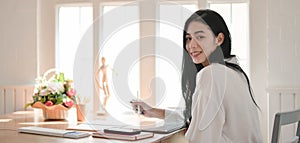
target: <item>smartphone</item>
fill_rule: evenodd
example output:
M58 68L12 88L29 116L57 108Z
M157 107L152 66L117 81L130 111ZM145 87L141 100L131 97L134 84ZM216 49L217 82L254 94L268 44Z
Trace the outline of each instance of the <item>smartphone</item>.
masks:
M140 134L141 130L133 129L119 128L107 128L109 129L104 129L104 133L109 133L118 134L129 135L133 135Z

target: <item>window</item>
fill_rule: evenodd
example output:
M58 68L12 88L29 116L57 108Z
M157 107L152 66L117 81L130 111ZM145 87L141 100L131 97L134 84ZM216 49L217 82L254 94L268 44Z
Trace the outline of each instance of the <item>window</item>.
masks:
M98 54L99 64L99 68L102 64L100 59L105 56L106 64L110 67L108 71L107 69L108 84L110 92L110 97L107 102L105 109L113 115L111 116L118 116L119 112L125 112L119 109L126 109L123 105L130 105L129 100L132 100L129 95L136 94L140 87L140 75L139 77L140 69L140 64L141 63L137 62L132 65L126 65L123 63L128 63L129 59L135 58L139 58L139 39L140 35L139 16L139 10L138 6L133 4L127 5L120 5L123 3L114 3L117 5L103 5L101 8L101 17L99 33L100 39L100 46ZM105 96L104 92L101 88L99 92L100 98L100 102L104 105ZM121 80L115 80L123 77L127 79ZM100 71L100 73L100 79L102 76ZM132 109L127 107L130 111ZM124 56L124 53L128 53ZM117 79L112 79L114 77Z
M225 3L227 2L218 3L217 1L213 2L209 2L209 8L218 12L224 19L231 33L232 41L232 54L236 55L239 60L240 65L247 74L248 76L249 74L249 16L248 11L249 13L248 3L243 1L239 3L238 2L232 3L231 2Z
M73 78L73 66L78 45L82 37L85 33L87 29L91 26L92 22L93 22L92 7L88 6L62 6L58 8L57 36L56 55L56 68L57 68L64 72L66 77L71 78Z
M100 40L102 44L99 55L101 57L106 57L108 65L113 66L120 55L122 51L139 38L139 22L133 22L127 19L131 19L134 21L138 20L139 16L138 12L139 10L137 6L133 5L125 5L119 6L111 5L103 6L103 22L100 31L101 35L100 36ZM139 89L139 63L136 63L129 72L128 84L131 92L134 93ZM139 57L139 50L132 51L132 56ZM140 43L134 43L136 47ZM114 71L117 72L119 71Z
M167 3L161 3L158 8L158 14L157 16L159 20L157 24L157 31L158 39L156 45L156 55L157 55L155 63L156 63L156 77L158 77L162 83L156 83L156 100L157 104L161 107L177 107L185 104L182 97L181 86L181 77L182 51L182 41L183 27L186 20L193 12L197 10L197 4L180 4L182 5Z
M156 32L157 40L155 41L156 49L155 73L157 78L159 78L158 82L162 81L165 89L161 89L161 83L156 83L156 104L163 107L177 106L182 100L180 75L181 77L182 37L183 24L190 14L197 10L198 1L189 0L184 2L174 1L178 3L156 1L156 10L151 11L156 14L157 21L156 26ZM114 68L116 61L125 48L133 45L139 47L140 29L140 11L146 12L139 8L139 3L124 5L122 0L109 3L109 5L103 5L104 3L100 2L100 9L103 20L100 22L99 31L99 66L101 66L100 60L102 56L106 58L107 64ZM62 6L58 8L57 27L56 60L56 67L65 72L67 77L73 78L73 66L75 54L79 43L86 30L90 27L93 22L93 10L91 6ZM208 7L218 12L224 17L232 35L232 53L236 55L239 59L240 64L247 74L249 73L249 28L248 3L243 0L241 2L226 0L227 2L220 0L209 0ZM128 83L130 92L134 94L140 87L140 67L137 61L130 69L128 76ZM109 74L109 78L114 74L120 74L116 69L112 69ZM131 56L139 57L140 51L136 50L131 53ZM117 29L114 29L114 26L121 26ZM85 85L83 86L94 87L91 85ZM117 14L114 16L108 16L112 14ZM169 54L167 50L172 50ZM113 94L113 88L110 93ZM93 50L88 52L94 52ZM90 88L84 88L91 90Z

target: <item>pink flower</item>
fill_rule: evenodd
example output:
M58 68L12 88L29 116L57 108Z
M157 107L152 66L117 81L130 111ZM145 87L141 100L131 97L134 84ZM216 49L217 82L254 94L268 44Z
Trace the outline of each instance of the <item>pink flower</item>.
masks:
M73 100L68 100L70 101L64 102L65 106L68 106L66 107L71 108L73 106L74 102Z
M52 106L53 104L53 102L52 101L48 101L44 104L47 106Z
M76 94L76 90L75 89L71 89L67 91L67 95L70 97L77 95Z

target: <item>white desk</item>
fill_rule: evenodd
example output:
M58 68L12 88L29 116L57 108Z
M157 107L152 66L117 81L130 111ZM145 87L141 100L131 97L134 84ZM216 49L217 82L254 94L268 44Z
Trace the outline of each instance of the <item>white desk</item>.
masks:
M93 142L102 143L122 143L127 141L114 140L110 140L99 138L94 138L91 136L86 138L76 139L61 138L57 137L46 136L36 135L30 134L18 133L17 128L25 126L37 126L49 128L62 129L67 129L70 125L75 123L74 122L66 121L44 121L41 112L31 111L19 111L11 114L4 115L0 116L0 142L3 143L60 143L71 143L69 142L76 143L95 143ZM184 129L168 134L155 134L153 138L143 139L145 140L133 141L139 143L145 143L174 142L176 141L183 142L179 140L184 136L185 129Z

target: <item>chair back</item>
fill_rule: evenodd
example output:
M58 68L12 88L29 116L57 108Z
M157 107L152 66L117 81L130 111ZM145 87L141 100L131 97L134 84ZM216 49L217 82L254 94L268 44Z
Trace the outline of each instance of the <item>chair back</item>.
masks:
M298 122L297 129L296 133L294 138L293 138L289 141L286 142L291 143L300 143L300 109L297 109L297 110L286 112L282 112L276 113L275 117L274 122L273 130L271 143L279 143L280 131L282 125L284 125L296 123Z

